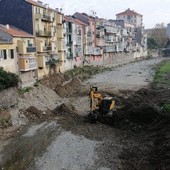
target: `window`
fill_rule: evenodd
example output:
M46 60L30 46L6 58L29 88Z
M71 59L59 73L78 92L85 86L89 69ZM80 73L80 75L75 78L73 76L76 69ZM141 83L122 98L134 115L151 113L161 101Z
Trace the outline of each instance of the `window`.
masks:
M9 49L9 58L12 59L14 58L14 50L13 49Z
M6 60L7 58L7 52L4 48L3 50L0 50L0 60Z
M128 15L127 18L129 21L131 18L131 16Z

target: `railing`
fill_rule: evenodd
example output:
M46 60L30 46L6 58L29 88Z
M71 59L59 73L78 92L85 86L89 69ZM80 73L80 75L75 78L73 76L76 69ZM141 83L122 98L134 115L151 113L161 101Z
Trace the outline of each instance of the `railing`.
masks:
M43 51L51 51L52 49L52 47L50 46L45 46L44 48L43 46Z
M43 20L51 22L53 21L51 16L46 14L43 14L42 16L42 20Z
M70 46L73 44L73 41L68 41L70 42L66 42L68 43L65 45Z
M68 54L70 53L67 54L67 59L73 59L73 53Z
M51 31L38 31L37 30L36 35L39 36L51 37L52 35Z
M27 47L26 51L27 49L27 53L37 52L36 51L36 47L28 46L30 47Z
M67 27L66 32L67 34L71 34L72 33L72 29L68 28Z
M37 69L37 63L36 62L34 63L29 63L29 68L32 69Z

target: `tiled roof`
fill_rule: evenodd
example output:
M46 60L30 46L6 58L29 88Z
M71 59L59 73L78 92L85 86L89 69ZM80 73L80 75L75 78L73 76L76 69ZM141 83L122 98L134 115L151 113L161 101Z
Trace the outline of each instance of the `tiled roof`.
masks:
M138 13L133 10L130 10L129 7L126 11L116 14L117 15L126 15L135 16L133 15L137 16L135 15L141 16L142 16L142 15Z
M87 26L87 24L78 19L75 18L71 16L64 16L65 21L73 22L78 24L81 25Z
M30 38L34 36L26 32L14 27L10 25L0 25L0 30L13 36L14 37L30 37Z

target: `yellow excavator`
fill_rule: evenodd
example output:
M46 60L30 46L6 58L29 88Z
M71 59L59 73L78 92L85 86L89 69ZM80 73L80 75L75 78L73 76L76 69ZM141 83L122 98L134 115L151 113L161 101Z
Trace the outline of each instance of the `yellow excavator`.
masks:
M113 97L108 96L104 97L101 93L98 92L98 88L95 86L90 86L90 95L89 93L90 101L90 110L91 110L89 114L88 115L88 119L89 117L91 121L94 122L98 119L99 116L107 116L111 114L115 107L115 102L113 98Z

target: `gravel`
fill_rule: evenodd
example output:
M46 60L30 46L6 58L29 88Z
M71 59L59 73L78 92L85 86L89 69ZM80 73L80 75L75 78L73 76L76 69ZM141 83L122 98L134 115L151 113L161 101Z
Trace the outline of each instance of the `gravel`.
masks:
M83 137L74 135L70 132L63 132L60 136L59 135L53 143L47 148L47 152L42 155L44 156L37 158L36 162L36 166L37 170L57 170L55 169L62 170L84 170L90 168L90 166L94 165L94 160L97 159L97 155L95 155L95 147L97 146L98 142L89 140Z
M113 88L121 90L137 90L148 85L148 83L152 81L154 73L152 70L152 66L158 63L164 59L160 58L156 58L158 59L146 60L135 63L132 63L124 66L113 69L113 71L104 72L104 73L93 76L92 78L85 82L88 84L91 84L96 85L102 87L106 89L113 89Z

